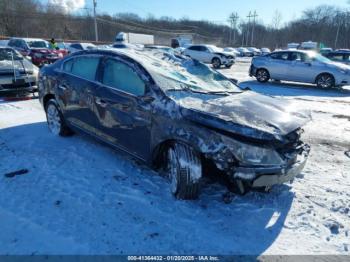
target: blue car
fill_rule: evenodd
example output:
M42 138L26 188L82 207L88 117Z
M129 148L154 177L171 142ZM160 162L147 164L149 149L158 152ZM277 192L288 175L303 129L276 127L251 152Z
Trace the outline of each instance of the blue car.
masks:
M143 50L123 49L101 49L77 52L51 65L42 68L39 78L39 90L40 100L45 110L49 128L54 135L66 136L78 132L84 132L146 163L157 170L169 180L172 193L179 199L194 199L199 196L203 178L209 174L222 174L236 192L243 194L252 189L265 188L292 180L304 168L309 152L309 146L303 143L301 138L302 126L310 120L309 113L297 112L290 102L276 99L238 88L233 81L198 61L168 53Z

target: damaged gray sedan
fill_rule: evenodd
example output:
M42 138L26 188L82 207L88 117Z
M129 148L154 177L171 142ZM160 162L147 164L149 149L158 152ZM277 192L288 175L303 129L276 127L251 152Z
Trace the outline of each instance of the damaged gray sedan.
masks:
M121 151L125 152L159 170L169 179L171 191L178 199L194 199L198 197L203 178L208 175L223 174L227 181L241 194L255 188L268 188L273 185L291 181L304 168L309 152L309 146L301 142L302 126L310 120L309 114L296 111L296 107L290 102L265 96L249 91L242 91L229 79L205 65L193 60L158 51L118 50L109 49L84 51L76 53L42 69L39 78L39 88L40 100L45 110L49 128L53 134L65 136L80 131L89 134Z

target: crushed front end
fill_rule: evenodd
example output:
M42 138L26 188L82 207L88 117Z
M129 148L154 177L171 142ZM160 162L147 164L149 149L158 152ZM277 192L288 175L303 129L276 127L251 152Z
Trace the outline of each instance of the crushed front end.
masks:
M234 139L227 136L222 136L222 140L226 147L219 154L211 156L214 162L219 169L225 172L231 181L238 185L239 193L244 193L248 190L254 188L268 188L274 185L281 184L291 181L299 174L301 173L305 166L310 152L310 146L301 141L302 129L298 129L284 137L283 143L272 143L268 144L264 143L253 143L244 139Z

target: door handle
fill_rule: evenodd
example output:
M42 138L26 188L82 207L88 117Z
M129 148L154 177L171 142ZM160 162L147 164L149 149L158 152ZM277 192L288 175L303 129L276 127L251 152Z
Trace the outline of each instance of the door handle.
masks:
M63 84L59 84L58 87L60 89L64 91L68 89L68 87L67 86Z
M98 98L95 98L95 100L96 104L102 107L106 107L108 103L102 99Z

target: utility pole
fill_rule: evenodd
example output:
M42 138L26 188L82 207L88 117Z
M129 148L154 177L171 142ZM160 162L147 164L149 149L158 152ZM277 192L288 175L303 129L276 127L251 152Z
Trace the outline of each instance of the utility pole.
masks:
M97 19L96 14L97 0L93 0L94 12L94 19L95 35L95 41L97 42L99 41L98 36L98 32Z
M238 14L236 13L232 13L229 18L231 24L230 37L230 44L232 43L231 38L232 32L233 30L233 42L235 45L236 39L236 30L237 22L239 18Z
M248 17L247 15L248 21L247 30L246 35L247 33L246 40L246 46L248 46L249 42L249 33L250 21L253 16L252 17L252 13L250 10Z
M337 19L338 25L336 34L334 48L336 49L337 47L339 35L341 24L340 20L341 20L339 16L340 15L338 11L337 13Z
M252 32L251 39L251 46L253 46L254 38L254 34L256 19L258 16L257 12L255 10L253 16L252 14L253 20Z

